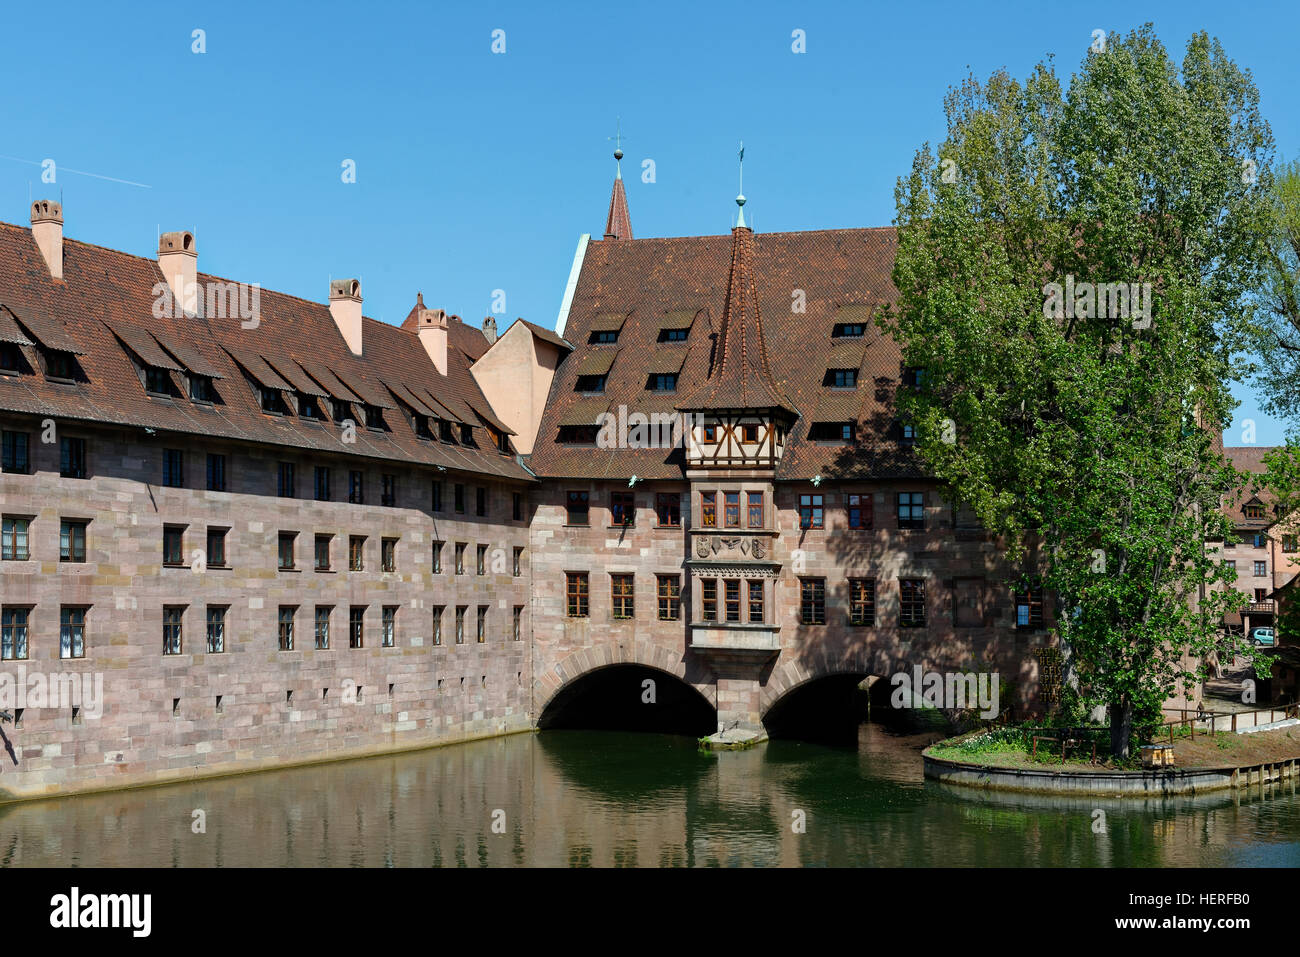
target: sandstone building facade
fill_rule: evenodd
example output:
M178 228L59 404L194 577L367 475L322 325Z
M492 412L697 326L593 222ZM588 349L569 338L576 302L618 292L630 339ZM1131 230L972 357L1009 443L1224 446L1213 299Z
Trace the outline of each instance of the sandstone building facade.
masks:
M869 316L891 297L892 229L856 229L756 235L742 223L725 236L633 240L622 180L617 180L603 240L582 237L556 331L519 320L499 336L491 318L479 330L418 300L400 327L363 317L360 283L335 281L321 304L199 273L193 234L164 233L156 261L65 239L59 205L35 202L30 228L0 224L0 517L0 687L16 720L0 727L0 798L129 785L436 744L536 727L558 700L610 665L632 664L679 677L717 712L720 731L757 733L776 702L819 678L892 674L914 668L999 673L1020 708L1051 699L1038 667L1050 658L1050 603L915 463L908 426L893 419L893 392L917 380ZM635 432L639 416L689 423L658 447Z

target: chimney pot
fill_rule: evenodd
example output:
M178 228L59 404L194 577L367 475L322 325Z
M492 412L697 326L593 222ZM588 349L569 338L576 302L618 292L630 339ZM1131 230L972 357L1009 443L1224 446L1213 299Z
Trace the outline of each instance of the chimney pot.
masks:
M362 306L361 285L358 279L331 280L329 290L329 310L353 355L361 355L363 350L362 333Z
M444 310L440 309L429 310L421 307L417 314L417 334L437 371L442 375L447 375L448 351L448 317Z
M488 316L483 320L482 327L483 334L489 345L494 344L498 339L497 325L494 317Z
M62 251L63 229L63 214L61 206L58 202L42 199L32 203L31 220L33 237L54 279L63 279L63 260Z
M175 231L162 234L159 239L158 265L175 301L179 302L186 313L197 314L199 306L197 279L197 252L194 234L189 231Z

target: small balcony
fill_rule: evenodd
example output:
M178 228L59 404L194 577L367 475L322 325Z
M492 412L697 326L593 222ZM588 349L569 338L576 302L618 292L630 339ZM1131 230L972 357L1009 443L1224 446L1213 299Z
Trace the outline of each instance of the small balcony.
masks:
M1242 614L1274 614L1276 611L1276 602L1271 600L1260 601L1252 602L1242 608Z

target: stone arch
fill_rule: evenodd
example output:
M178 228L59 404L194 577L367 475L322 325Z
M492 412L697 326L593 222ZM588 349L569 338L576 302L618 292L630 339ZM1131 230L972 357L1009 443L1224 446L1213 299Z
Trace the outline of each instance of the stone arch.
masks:
M538 721L558 695L575 682L596 671L620 664L639 665L671 675L695 690L716 711L716 683L712 674L691 666L681 655L661 646L644 642L602 644L575 651L562 658L533 682L534 722Z
M761 720L765 719L772 708L784 697L795 690L811 682L829 677L859 674L864 677L889 675L893 669L893 663L887 655L873 653L864 650L836 660L827 659L824 655L818 655L811 661L794 660L779 664L773 670L763 689L760 700L759 715Z

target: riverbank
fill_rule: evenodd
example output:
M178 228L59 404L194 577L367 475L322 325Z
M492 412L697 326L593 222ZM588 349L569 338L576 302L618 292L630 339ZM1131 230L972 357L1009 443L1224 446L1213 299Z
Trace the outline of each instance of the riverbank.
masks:
M1174 739L1175 767L1150 770L1123 769L1072 758L1066 761L1036 759L1022 749L975 751L970 747L981 733L941 742L923 751L925 777L964 787L1044 794L1089 794L1119 796L1139 796L1205 793L1216 790L1255 786L1300 777L1300 727L1290 727L1244 735L1227 733Z

